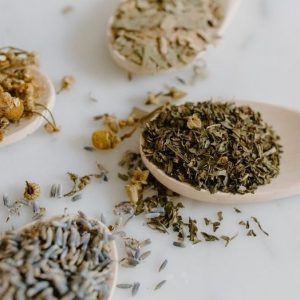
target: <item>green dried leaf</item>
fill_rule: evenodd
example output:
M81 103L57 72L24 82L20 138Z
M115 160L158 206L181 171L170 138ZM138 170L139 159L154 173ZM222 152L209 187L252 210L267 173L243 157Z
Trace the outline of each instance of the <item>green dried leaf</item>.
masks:
M205 241L209 242L218 241L219 239L217 236L209 234L205 232L201 232L202 235L205 240Z
M253 217L251 217L254 222L256 223L259 228L265 235L269 236L269 234L265 231L263 229L260 223L257 219L258 218L251 216Z
M225 242L225 247L227 247L229 243L230 242L238 236L238 233L236 234L235 235L230 237L230 236L221 235L223 236L219 237L224 240L226 243Z

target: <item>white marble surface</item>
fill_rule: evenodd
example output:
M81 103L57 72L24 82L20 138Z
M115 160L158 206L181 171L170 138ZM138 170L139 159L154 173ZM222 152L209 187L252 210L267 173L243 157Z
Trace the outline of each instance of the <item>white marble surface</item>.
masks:
M40 52L42 69L57 83L63 75L72 74L78 79L73 89L58 96L54 112L62 130L59 134L50 136L42 129L18 144L0 150L0 194L8 193L11 200L20 198L25 180L40 182L43 190L40 205L47 207L49 214L61 213L67 206L72 213L80 209L97 218L102 211L111 220L111 211L114 204L125 199L122 184L115 176L119 170L116 163L125 149L137 149L136 141L128 141L115 151L90 153L83 150L83 146L89 145L90 133L98 126L91 117L104 112L112 112L125 117L133 105L141 105L147 91L160 90L164 84L175 84L174 75L188 76L189 70L157 77L135 78L132 82L128 82L125 74L114 65L105 46L105 25L117 1L83 0L66 1L62 0L41 1L37 0L0 0L0 46L12 45ZM173 247L174 234L164 235L152 231L143 225L143 220L138 218L128 225L127 232L138 238L152 237L153 243L151 247L153 254L148 260L133 270L120 269L119 282L140 281L141 287L136 299L158 299L253 300L266 300L299 299L300 255L299 215L300 205L299 197L262 204L238 206L244 211L242 216L234 213L232 206L209 205L183 199L185 207L184 213L198 219L203 230L203 216L212 217L221 209L226 217L219 233L234 234L239 231L239 237L226 249L222 243L203 243L183 249ZM298 35L300 2L295 0L244 0L225 37L216 48L210 50L205 56L209 71L209 78L188 89L189 95L187 99L194 101L213 96L234 97L265 101L300 108L299 93L300 46ZM93 171L96 160L104 163L110 172L110 182L101 184L93 184L87 188L81 201L73 203L66 199L48 199L48 193L51 183L63 183L65 189L69 187L65 172L72 171L82 174ZM271 237L260 235L256 238L246 237L237 224L240 219L245 219L253 215L257 216ZM22 216L4 225L6 213L1 205L0 216L2 231L12 225L19 226L30 221L29 212L24 211ZM132 299L128 291L117 290L113 300ZM60 9L70 3L76 9L68 15L63 16ZM169 281L160 291L153 292L153 287L163 278ZM158 265L166 258L170 261L167 267L161 274L157 272ZM98 103L91 102L88 97L90 91L99 99Z

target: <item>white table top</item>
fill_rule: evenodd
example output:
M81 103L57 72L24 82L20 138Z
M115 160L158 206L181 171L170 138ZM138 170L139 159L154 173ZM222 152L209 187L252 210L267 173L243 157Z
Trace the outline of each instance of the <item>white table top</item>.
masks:
M119 170L117 162L126 149L137 149L137 138L127 142L113 152L84 152L83 147L90 144L90 134L98 125L91 117L109 111L125 118L133 105L142 107L146 92L161 90L165 84L176 85L175 76L187 77L191 70L184 70L176 74L137 78L128 83L126 75L111 60L105 45L105 28L107 20L117 2L113 0L68 1L58 0L47 1L33 0L0 0L0 46L13 45L40 53L42 70L49 75L57 85L61 77L68 74L74 75L77 81L72 89L58 96L54 112L62 131L57 135L48 135L42 128L24 141L0 150L0 194L7 193L12 201L21 198L25 180L38 182L43 190L39 205L47 207L49 215L59 213L66 207L72 212L82 210L93 217L99 217L102 211L111 220L113 204L124 200L123 183L116 177ZM241 216L234 212L232 206L201 204L184 198L184 214L198 219L200 227L204 231L203 217L214 217L217 211L222 210L225 218L219 233L232 234L239 232L239 237L225 249L223 243L203 243L183 249L172 247L175 234L163 235L152 231L144 225L144 218L137 218L128 225L127 232L137 238L152 238L152 256L135 269L121 269L118 282L141 281L141 287L136 299L177 299L234 300L299 299L300 254L299 215L300 206L299 197L262 204L238 206L244 212ZM231 98L235 97L275 103L300 108L299 95L300 45L298 38L300 2L295 0L252 0L242 2L236 16L222 41L205 55L209 73L208 79L186 88L189 93L188 100L193 101L219 96ZM73 204L69 199L52 199L48 197L51 184L61 182L66 190L71 186L65 174L68 170L83 175L95 170L95 161L102 162L110 172L108 183L90 185L83 194L83 199ZM257 238L247 237L237 222L255 215L269 233L270 238L259 234ZM5 225L6 211L1 207L0 216L2 230L30 222L30 212L24 211L22 217L13 219ZM132 299L128 290L117 290L113 299L118 300ZM76 9L68 15L61 15L62 8L70 3ZM153 288L161 279L168 279L167 283L161 290L154 292ZM160 274L156 269L166 257L169 261L167 268ZM88 95L90 91L99 99L97 103L90 101Z

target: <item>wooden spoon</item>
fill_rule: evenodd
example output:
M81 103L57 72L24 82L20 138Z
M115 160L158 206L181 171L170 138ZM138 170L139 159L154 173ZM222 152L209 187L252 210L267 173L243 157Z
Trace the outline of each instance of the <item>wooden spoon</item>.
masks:
M40 127L43 122L43 118L38 115L34 115L30 118L24 118L20 120L17 124L10 124L5 133L4 140L0 142L0 148L14 143L19 141L36 131ZM42 104L50 110L54 107L56 93L52 83L47 76L42 73L35 67L28 67L28 69L33 76L35 82L40 88L40 95L36 102ZM41 108L36 110L42 113L47 117L47 112Z
M108 296L107 300L112 300L113 295L116 287L118 270L118 254L116 245L115 241L111 241L111 246L110 244L111 250L110 255L113 262L111 269L112 274L111 279L112 280L108 283L109 289ZM67 215L65 216L59 215L49 218L32 222L21 227L18 230L19 233L34 226L39 222L44 223L48 223L56 220L58 221L64 219L75 219L79 216L77 215ZM96 219L89 217L87 218L90 220L92 220L96 222L108 233L110 233L109 229L103 223Z
M129 60L118 52L113 46L112 42L113 38L111 27L114 21L114 15L109 20L106 33L107 37L108 48L111 55L113 59L116 63L118 65L129 73L143 75L148 74L152 74L145 68ZM233 17L237 9L240 0L224 0L218 2L222 5L225 17L221 25L218 30L218 35L221 39L226 29ZM156 74L170 71L175 70L181 67L174 67L164 70L159 70ZM206 50L202 50L195 58L194 61L202 57ZM122 0L123 2L127 0Z
M142 159L145 165L154 177L165 186L171 190L186 197L205 202L226 204L227 203L239 203L267 201L294 196L300 193L300 135L298 131L300 128L300 111L293 110L288 108L270 104L248 101L234 101L238 105L247 105L257 111L261 112L263 118L268 124L273 126L274 130L278 133L281 138L280 142L283 147L283 153L281 159L280 172L278 176L272 179L270 184L258 187L254 194L250 193L242 195L219 192L212 194L208 191L204 190L197 190L189 184L180 182L166 174L147 159L142 150L143 139L141 134L140 143L140 151Z

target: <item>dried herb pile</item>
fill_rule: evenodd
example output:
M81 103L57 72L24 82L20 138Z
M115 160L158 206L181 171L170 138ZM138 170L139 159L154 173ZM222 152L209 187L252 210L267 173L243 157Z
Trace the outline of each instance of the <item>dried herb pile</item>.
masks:
M48 127L52 130L49 130L53 132L58 130L52 115L50 114L52 119L51 122L42 115L40 110L48 110L42 103L38 103L39 92L39 87L36 83L35 79L30 70L30 66L38 67L38 59L35 53L11 47L7 47L5 48L0 48L0 143L4 138L5 132L11 124L19 121L23 118L29 118L35 115L39 115L46 119Z
M88 219L82 212L74 218L63 216L50 221L40 222L20 232L8 231L0 241L0 299L107 299L110 288L113 262L111 256L111 241L113 237L104 231L103 227L98 222Z
M197 189L204 189L214 193L218 191L229 193L237 193L242 194L254 192L258 186L270 183L271 179L278 175L279 171L281 147L279 143L279 137L269 125L264 122L259 112L253 111L250 107L244 106L239 107L232 103L226 103L206 101L198 103L189 103L179 106L167 106L159 113L155 119L147 123L142 134L144 139L143 151L148 159L170 176L178 180L192 185Z
M200 51L204 50L207 44L212 43L217 39L217 30L223 19L223 14L219 1L209 0L180 0L176 1L168 0L129 0L121 3L115 15L114 21L111 26L112 38L112 47L121 55L131 62L144 68L149 73L154 73L158 71L180 66L191 62L197 55Z
M191 217L184 219L182 213L184 206L179 200L179 195L169 190L155 179L146 168L143 163L140 154L128 151L125 154L119 164L126 170L126 173L119 173L119 178L126 182L125 189L127 193L129 201L122 202L116 205L113 212L121 218L128 215L127 221L123 222L123 226L127 224L133 217L141 215L145 218L146 223L151 229L156 230L162 233L170 233L171 230L177 234L177 239L172 245L183 248L187 246L188 240L195 244L203 241L208 242L224 241L226 246L237 237L238 233L227 235L221 235L217 232L222 225L224 217L221 211L217 212L215 220L204 218L202 224L198 224L197 220ZM253 228L256 227L264 234L268 236L267 232L263 230L256 216L249 219L243 220L236 224L245 227L244 235L256 237L257 235ZM120 226L114 226L109 228L115 232ZM238 214L243 213L238 209L234 207L234 211Z
M183 236L184 223L179 211L184 205L180 202L176 203L171 200L171 198L179 195L169 190L157 181L149 172L144 165L139 154L134 152L127 152L122 159L119 164L127 170L125 174L119 174L119 177L123 180L127 182L125 188L126 189L129 201L127 202L122 202L116 205L114 210L115 214L120 215L132 214L139 215L145 212L145 217L147 220L147 225L151 228L166 233L170 228L177 232L179 237Z

